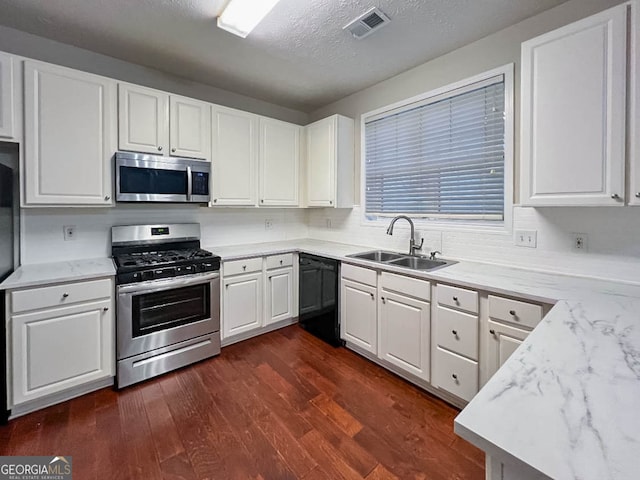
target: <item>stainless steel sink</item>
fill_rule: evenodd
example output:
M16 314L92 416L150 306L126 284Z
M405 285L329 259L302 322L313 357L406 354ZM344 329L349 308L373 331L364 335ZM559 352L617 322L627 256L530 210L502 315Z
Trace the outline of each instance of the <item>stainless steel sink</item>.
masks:
M404 258L404 255L392 252L380 251L370 251L372 252L367 252L349 255L349 257L378 262L384 263L393 260L400 259Z
M428 271L448 266L456 262L445 260L432 260L427 257L403 254L392 252L379 250L348 255L348 257L371 261L384 264L391 266L402 267L414 270Z
M438 260L431 260L427 258L414 256L408 256L388 262L389 265L404 266L416 270L430 270L444 266L448 264L446 261Z

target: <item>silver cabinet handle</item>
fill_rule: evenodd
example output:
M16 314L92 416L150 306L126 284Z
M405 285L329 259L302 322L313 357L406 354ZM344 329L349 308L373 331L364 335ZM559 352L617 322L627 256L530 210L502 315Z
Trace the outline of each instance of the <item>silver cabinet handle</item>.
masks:
M163 147L161 146L159 146L157 147L158 151L162 151Z
M105 312L107 312L109 309L109 307L104 307L103 310Z
M637 192L635 195L636 198L640 198L640 192Z
M243 271L246 271L247 266L245 265L243 265L242 269L243 267Z
M455 374L452 374L452 378L455 380L459 379L458 378L457 374L453 373Z
M370 293L371 299L374 300L375 299L375 295L372 293Z
M264 199L261 199L261 203L264 203Z
M172 148L171 150L173 154L174 153L176 152L176 148Z
M283 260L281 260L279 262L281 266L283 264Z
M453 296L453 300L454 302L458 302L458 298L457 296Z
M509 313L512 316L516 316L516 311L514 310L510 310Z
M108 201L112 198L108 195L104 197L105 201Z
M455 336L456 336L458 335L457 330L452 330L452 334Z
M611 195L611 198L615 200L621 199L620 198L620 196L619 195L614 193L614 194Z
M217 203L218 199L214 199L213 202L216 203Z
M331 201L329 201L330 205L331 205L334 203Z
M65 292L66 293L63 293L62 297L64 298L68 298L69 296L69 294Z
M386 304L386 300L385 297L381 297L381 300L383 304Z
M495 336L496 334L495 330L493 329L491 329L489 330L490 334Z
M192 175L192 171L190 166L187 166L187 201L191 201L192 197L192 192L193 188L192 184L193 182Z

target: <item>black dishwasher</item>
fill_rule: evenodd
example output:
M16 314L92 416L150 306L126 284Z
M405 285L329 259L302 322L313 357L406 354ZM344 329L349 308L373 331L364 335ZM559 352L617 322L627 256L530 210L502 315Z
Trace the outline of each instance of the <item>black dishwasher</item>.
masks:
M339 262L334 260L308 254L300 253L299 258L299 323L304 329L328 343L334 346L341 346L345 343L340 339L340 328L338 310L338 278Z

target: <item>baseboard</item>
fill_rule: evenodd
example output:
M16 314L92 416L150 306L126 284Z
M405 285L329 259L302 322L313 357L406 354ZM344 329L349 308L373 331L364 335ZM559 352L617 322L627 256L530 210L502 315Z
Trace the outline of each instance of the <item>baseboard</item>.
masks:
M289 319L283 320L267 326L237 335L232 336L226 338L221 341L221 345L223 348L230 345L273 331L292 325L298 322L298 317L294 317Z
M409 382L417 386L431 394L462 410L467 404L467 402L436 387L424 380L416 376L404 371L397 366L379 358L373 354L347 341L345 346L349 349L382 367Z
M11 411L10 420L59 403L108 387L114 385L114 377L108 377L108 378L92 382L67 390L60 392L35 400L12 407Z

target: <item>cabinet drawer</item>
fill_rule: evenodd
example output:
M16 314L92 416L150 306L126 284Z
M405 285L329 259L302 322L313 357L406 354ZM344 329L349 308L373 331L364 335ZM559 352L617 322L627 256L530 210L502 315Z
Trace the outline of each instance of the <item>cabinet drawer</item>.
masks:
M478 363L437 347L435 354L434 382L436 386L453 394L458 397L467 401L471 400L478 390Z
M276 255L266 257L266 268L269 269L292 266L293 264L293 254L289 253L290 254Z
M223 266L224 270L224 275L227 276L260 271L262 270L262 257L258 257L256 258L252 258L240 260L224 262Z
M430 301L430 283L427 281L417 279L405 276L383 272L381 275L381 284L383 289L396 292L419 299L426 301Z
M11 300L12 312L17 313L40 309L55 307L112 297L112 283L110 279L101 279L90 281L58 285L46 287L15 291L11 292Z
M531 328L535 328L542 319L543 311L542 306L525 302L489 295L488 300L488 307L489 317L495 319Z
M438 304L474 313L478 313L478 293L474 291L446 285L438 284L437 287L437 298Z
M437 310L436 327L436 340L438 345L459 354L474 360L478 361L478 316L461 312L438 306Z
M377 283L377 274L375 270L359 267L353 265L347 264L342 264L341 274L342 278L346 278L354 281L375 287Z

